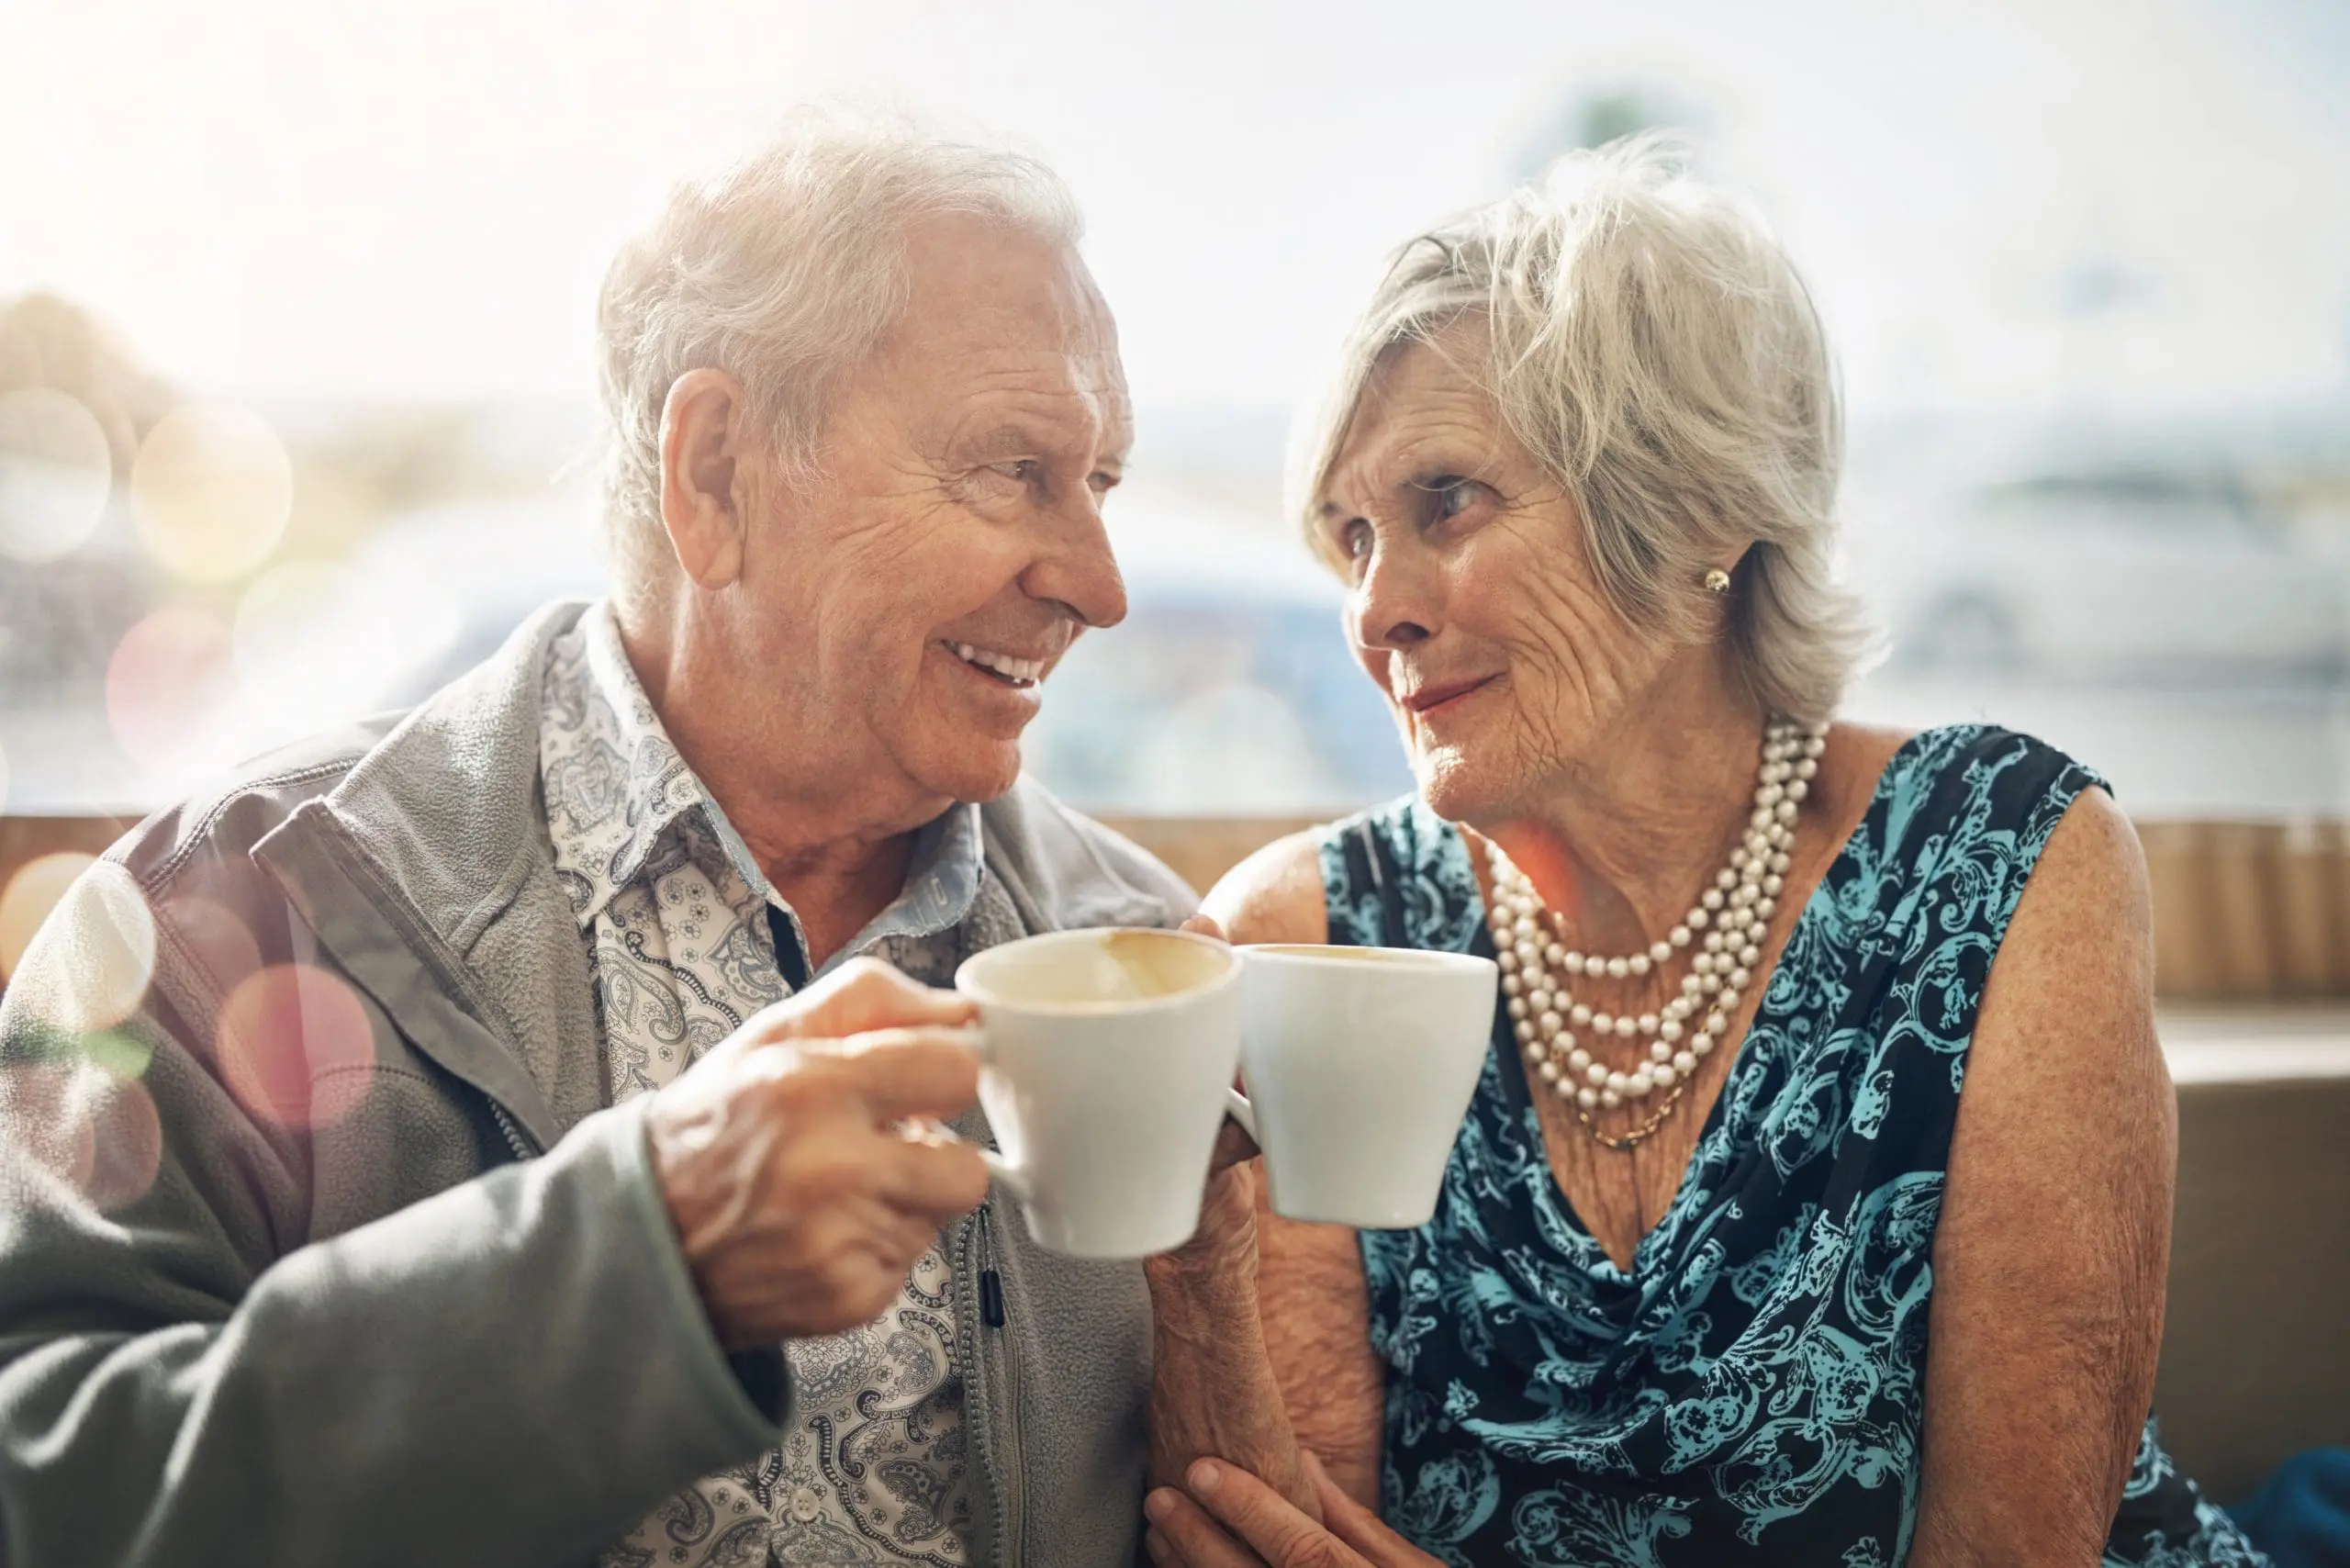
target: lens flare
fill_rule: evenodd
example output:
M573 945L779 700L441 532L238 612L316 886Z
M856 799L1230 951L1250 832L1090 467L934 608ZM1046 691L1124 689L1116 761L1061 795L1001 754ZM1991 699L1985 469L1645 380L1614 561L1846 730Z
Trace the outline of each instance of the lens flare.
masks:
M261 969L229 995L218 1016L216 1047L229 1088L249 1114L272 1126L288 1128L330 1126L341 1121L368 1091L375 1063L375 1043L366 1007L346 982L315 965L285 964Z
M0 393L0 555L28 563L49 562L72 553L89 537L103 515L112 487L112 461L105 432L91 411L70 394L45 387Z
M139 449L130 478L131 504L141 541L157 562L180 577L201 583L228 582L242 577L266 559L283 534L292 506L292 468L285 450L268 423L248 409L230 404L205 403L184 406L157 424Z
M95 857L77 853L56 853L37 857L21 867L0 893L0 982L12 978L46 919L75 880L96 861Z
M10 990L28 1014L66 1037L94 1035L123 1023L140 1009L152 976L156 953L155 921L134 878L122 867L107 860L88 864L63 887L19 958L27 972ZM48 860L72 860L74 857L50 857Z
M125 633L110 660L106 680L106 708L111 729L122 752L152 775L173 779L215 761L225 761L233 742L237 693L229 629L215 618L187 608L170 607L154 612Z

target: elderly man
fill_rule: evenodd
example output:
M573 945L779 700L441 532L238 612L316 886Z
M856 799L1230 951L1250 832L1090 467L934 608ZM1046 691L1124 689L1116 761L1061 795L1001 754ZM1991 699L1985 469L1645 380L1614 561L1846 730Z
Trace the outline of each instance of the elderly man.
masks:
M1 1014L0 1557L16 1563L1099 1563L1132 1560L1138 1527L1152 1323L1142 1270L1044 1255L992 1202L973 1148L915 1130L945 1118L978 1133L966 1008L936 985L971 951L1041 929L1181 921L1192 895L1157 862L1019 779L1019 743L1045 678L1079 633L1125 610L1100 513L1130 438L1113 321L1073 248L1079 223L1064 189L1034 162L908 130L813 119L716 181L686 188L610 273L600 319L617 590L610 603L542 611L490 661L404 717L299 746L142 825L99 867L25 960ZM109 1014L104 961L152 920L152 982Z

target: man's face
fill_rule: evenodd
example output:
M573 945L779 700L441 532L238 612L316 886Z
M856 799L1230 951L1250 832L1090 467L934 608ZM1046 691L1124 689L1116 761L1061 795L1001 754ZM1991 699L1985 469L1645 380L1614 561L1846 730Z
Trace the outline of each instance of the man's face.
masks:
M1125 593L1102 523L1101 501L1119 478L1131 440L1131 413L1112 319L1081 263L1069 251L977 219L952 218L919 226L909 238L910 302L888 342L846 386L825 437L821 486L753 515L745 540L742 636L778 702L771 741L818 757L875 793L984 801L1008 790L1020 771L1019 736L1038 711L1041 684L1081 630L1123 620Z

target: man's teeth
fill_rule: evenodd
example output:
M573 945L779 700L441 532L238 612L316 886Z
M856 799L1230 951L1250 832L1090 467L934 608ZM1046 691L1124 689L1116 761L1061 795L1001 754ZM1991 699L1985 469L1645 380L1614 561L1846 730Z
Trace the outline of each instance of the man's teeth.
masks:
M1019 659L966 644L956 643L950 645L955 653L965 661L1014 680L1032 682L1041 679L1046 666L1045 661Z

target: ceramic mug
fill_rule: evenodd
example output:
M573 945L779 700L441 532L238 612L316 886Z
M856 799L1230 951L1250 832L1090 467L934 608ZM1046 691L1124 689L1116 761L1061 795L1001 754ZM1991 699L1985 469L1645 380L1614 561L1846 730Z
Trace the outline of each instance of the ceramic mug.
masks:
M1496 965L1466 954L1343 946L1266 945L1242 947L1242 1075L1248 1093L1232 1111L1263 1149L1271 1207L1288 1218L1372 1228L1409 1228L1427 1223L1433 1214L1446 1164L1477 1085L1488 1050L1498 993Z
M1137 1258L1180 1246L1194 1234L1213 1150L1229 1103L1239 1048L1240 953L1216 940L1172 930L1109 928L1046 934L988 949L959 966L955 986L979 1006L980 1099L1002 1152L985 1154L992 1174L1019 1200L1034 1239L1055 1251L1089 1258Z

